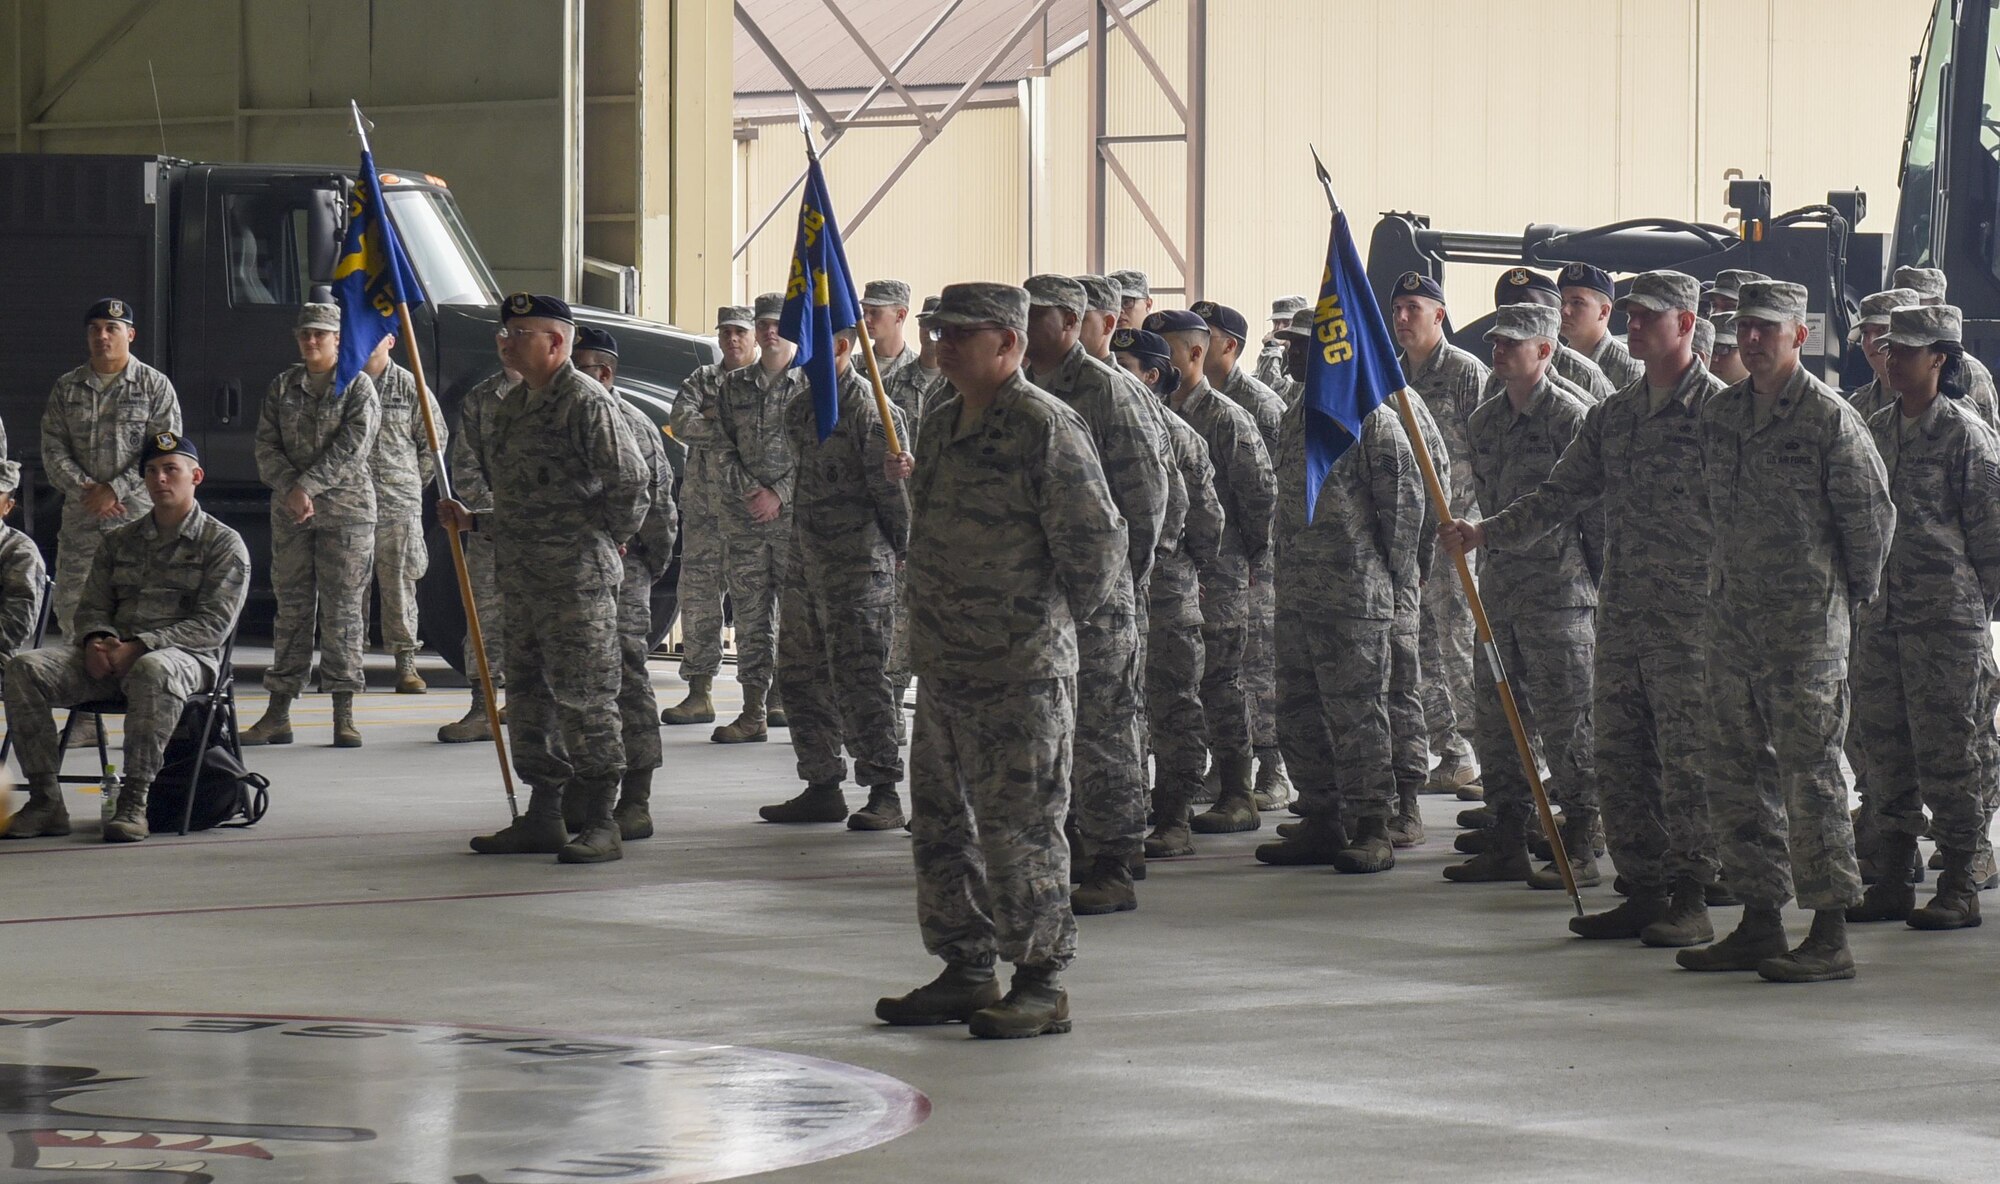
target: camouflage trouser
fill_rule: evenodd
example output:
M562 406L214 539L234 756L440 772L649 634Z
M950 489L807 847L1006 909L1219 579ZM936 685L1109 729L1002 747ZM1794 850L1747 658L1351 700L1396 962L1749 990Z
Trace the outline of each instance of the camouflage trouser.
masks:
M1391 661L1391 621L1305 615L1280 603L1275 620L1280 743L1288 772L1299 792L1301 814L1353 823L1365 818L1386 817L1395 812L1396 792L1389 700Z
M1521 718L1550 773L1545 788L1552 802L1575 814L1598 812L1591 730L1593 639L1592 609L1579 608L1513 613L1494 621L1495 640ZM1532 793L1496 690L1489 686L1478 700L1476 747L1486 789L1486 800L1497 815L1529 816L1534 809Z
M1393 742L1392 759L1396 787L1399 793L1419 793L1428 779L1430 756L1426 715L1421 691L1423 672L1420 656L1421 644L1421 608L1397 612L1390 629L1390 673L1387 708Z
M1090 854L1129 858L1141 851L1145 832L1147 789L1144 764L1144 710L1142 661L1137 622L1131 615L1100 610L1078 628L1079 670L1077 676L1071 805L1076 826Z
M321 655L320 688L328 693L359 693L365 689L363 655L366 627L366 595L372 569L374 525L370 523L296 526L283 511L272 516L271 582L276 596L273 660L263 680L268 692L297 697L309 673L316 631Z
M428 555L420 516L413 515L400 519L378 522L375 529L374 569L381 605L381 629L384 645L394 653L413 652L420 649L417 584L428 572Z
M65 645L38 649L14 657L6 663L4 693L8 725L23 773L30 778L56 775L60 770L59 737L52 710L90 701L123 697L129 707L124 720L123 775L135 783L151 784L160 770L166 746L178 724L186 697L212 683L209 674L189 652L173 648L147 652L138 658L122 681L92 679L85 672L81 648Z
M1986 828L1990 773L1987 734L1992 728L1991 684L1995 667L1988 633L1957 630L1902 631L1865 627L1857 635L1852 663L1853 730L1872 776L1869 804L1878 833L1924 834L1924 808L1931 812L1931 834L1941 848L1972 853Z
M58 539L53 575L54 583L51 608L53 620L66 638L71 636L73 618L96 553L106 532L131 519L120 519L107 524L84 518L80 509L76 514L70 514L66 503Z
M909 617L907 580L905 572L900 569L895 573L896 617L887 670L898 710L900 711L904 693L912 681L909 630Z
M1205 663L1199 624L1174 624L1153 616L1146 647L1145 688L1150 743L1153 754L1157 790L1154 800L1190 803L1199 792L1206 767L1208 735L1199 692Z
M462 535L468 575L480 621L490 670L495 688L505 687L507 650L504 603L497 582L494 546L490 536L474 532ZM464 671L476 686L478 679L478 667L469 621L462 649Z
M508 642L508 732L516 774L534 789L591 795L614 792L626 765L617 701L621 685L617 573L566 588L523 583L515 573L501 572Z
M734 615L738 683L746 690L767 691L773 684L777 644L779 584L789 543L782 538L753 533L729 537L726 547L727 584Z
M1065 967L1075 955L1076 928L1068 897L1070 854L1060 828L1068 809L1076 691L1072 678L1000 682L925 677L920 680L910 764L912 850L918 882L918 915L926 951L952 962L989 965L997 959L1017 964Z
M711 479L707 471L706 448L691 449L685 467L680 500L682 548L677 594L683 641L683 655L679 672L681 678L712 677L718 672L722 653L723 605L727 548L712 503Z
M886 667L897 614L893 574L887 572L843 574L839 579L807 578L795 567L784 583L781 612L786 624L778 639L777 679L789 722L798 774L808 784L840 784L848 775L841 748L853 754L855 782L868 786L897 784L904 779L904 766L896 734L896 704Z
M1608 847L1619 872L1638 885L1664 890L1683 876L1712 884L1719 870L1706 778L1706 716L1709 710L1699 622L1668 627L1669 644L1646 644L1632 624L1604 629L1599 634L1594 670L1593 717L1596 770Z
M663 764L660 712L647 663L650 652L648 637L652 621L651 596L653 575L643 564L627 562L618 593L618 644L620 660L620 680L617 700L626 771L654 770Z
M1244 655L1248 637L1248 592L1243 584L1222 577L1202 580L1202 635L1205 660L1200 693L1212 750L1217 754L1249 757L1252 751L1248 704L1242 678Z
M1449 556L1440 554L1429 579L1423 584L1420 640L1420 664L1423 676L1421 692L1430 750L1446 767L1470 763L1473 755L1465 728L1475 720L1481 696L1475 689L1474 664L1475 629L1461 581Z
M1710 645L1707 680L1711 728L1708 776L1709 799L1723 870L1731 889L1747 906L1780 907L1796 893L1800 906L1815 911L1846 908L1862 898L1845 786L1837 765L1847 721L1848 689L1840 661L1777 661L1720 639Z
M1248 625L1241 680L1248 709L1251 743L1254 749L1265 750L1278 746L1276 663L1273 647L1275 604L1272 563L1267 551L1265 561L1256 566L1254 580L1248 591Z

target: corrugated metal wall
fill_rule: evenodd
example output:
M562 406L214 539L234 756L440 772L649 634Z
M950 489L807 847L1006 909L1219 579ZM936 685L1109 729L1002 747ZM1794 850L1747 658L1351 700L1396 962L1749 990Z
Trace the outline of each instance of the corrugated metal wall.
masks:
M1821 201L1829 188L1863 187L1871 194L1871 228L1886 228L1893 206L1910 56L1918 50L1930 0L1339 0L1301 5L1252 0L1209 0L1207 295L1246 309L1313 284L1324 246L1325 212L1305 144L1318 144L1361 236L1381 209L1418 209L1446 229L1512 232L1533 221L1587 225L1646 215L1722 220L1725 169L1771 177L1779 209ZM1022 113L1001 109L962 115L849 244L861 272L904 275L923 293L953 279L1013 276L1028 266L1078 272L1086 265L1087 70L1081 53L1059 62L1047 81L1042 160L1026 160ZM1179 130L1149 73L1114 32L1108 80L1110 131L1128 135ZM829 166L837 209L851 209L889 169L913 131L853 132ZM1179 144L1124 146L1121 159L1169 229L1181 227L1184 165ZM1112 180L1106 263L1171 277L1167 255ZM738 205L761 211L799 166L796 139L769 128L743 151L751 190ZM1177 82L1185 67L1186 0L1162 0L1134 18L1163 67ZM749 253L756 289L777 285L793 229L782 217ZM1447 285L1462 315L1487 305L1493 272L1459 267ZM1036 195L1032 243L1024 238L1031 177Z

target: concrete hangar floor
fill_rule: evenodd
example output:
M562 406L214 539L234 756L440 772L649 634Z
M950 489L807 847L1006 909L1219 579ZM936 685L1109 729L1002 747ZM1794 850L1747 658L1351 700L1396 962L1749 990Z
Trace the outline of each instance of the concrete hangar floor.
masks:
M1270 832L1203 839L1199 857L1153 867L1137 913L1084 919L1071 989L1075 1032L1023 1042L976 1042L960 1027L892 1031L873 1021L872 1004L935 973L918 940L906 836L760 824L754 808L795 791L789 745L716 746L702 727L670 728L654 806L661 833L608 867L559 867L551 857L473 857L464 840L507 819L490 746L436 744L434 730L463 711L464 691L439 688L421 698L370 692L358 706L366 748L334 751L324 696L300 703L298 744L251 753L274 787L271 814L258 826L115 847L96 842L95 797L71 790L74 837L0 844L0 1180L524 1184L553 1181L1312 1181L1989 1181L2000 1176L2000 994L1993 990L2000 929L1924 935L1898 925L1856 927L1857 981L1804 988L1677 971L1670 952L1571 938L1561 897L1520 888L1444 884L1456 800L1425 798L1431 840L1380 877L1256 866L1249 850ZM677 702L682 684L656 663L661 699ZM733 716L736 689L725 668L717 708ZM262 709L252 673L242 700L246 720Z

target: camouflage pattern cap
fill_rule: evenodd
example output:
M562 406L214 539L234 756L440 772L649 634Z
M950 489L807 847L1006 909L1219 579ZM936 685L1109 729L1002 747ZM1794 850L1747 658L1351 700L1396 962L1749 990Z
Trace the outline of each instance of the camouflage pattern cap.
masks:
M1673 311L1697 311L1701 295L1700 283L1692 276L1673 270L1656 270L1642 273L1632 279L1627 295L1616 301L1615 306L1622 311L1631 306L1658 312Z
M1285 296L1272 301L1270 319L1274 321L1288 321L1293 314L1309 303L1305 296Z
M1757 280L1745 283L1738 292L1738 321L1749 319L1777 323L1803 323L1807 313L1808 291L1803 285L1773 280Z
M340 328L340 312L337 305L328 303L307 303L302 306L295 322L295 331L313 330L339 332Z
M721 306L717 311L716 328L731 327L753 330L755 317L751 306Z
M1313 325L1315 308L1309 303L1293 313L1287 326L1276 331L1276 336L1289 338L1310 339L1313 335Z
M1956 306L1938 304L1911 306L1897 309L1891 315L1889 327L1882 340L1908 346L1930 346L1942 342L1963 343L1962 314Z
M1025 289L1005 284L986 282L948 284L941 292L936 308L928 318L941 325L973 325L991 323L1025 333L1028 318L1029 296Z
M1065 309L1080 316L1088 309L1089 299L1084 286L1070 276L1044 273L1029 277L1023 286L1028 295L1031 306L1051 307Z
M1714 344L1717 349L1734 349L1738 346L1736 331L1736 312L1726 311L1712 315L1710 319L1713 329Z
M1941 269L1907 266L1895 268L1892 277L1892 287L1912 289L1918 293L1923 303L1940 304L1946 298L1947 282L1945 274Z
M1916 305L1922 302L1918 293L1910 288L1893 287L1864 297L1860 304L1860 317L1850 330L1847 339L1850 344L1859 343L1862 338L1863 327L1886 328L1890 320L1890 313L1898 308Z
M1517 303L1497 307L1494 314L1494 323L1484 336L1488 339L1502 338L1520 341L1544 338L1554 342L1560 333L1560 313L1554 308L1538 303Z
M866 283L860 303L864 305L908 308L911 300L911 289L908 283L898 280L871 280Z
M924 299L919 316L920 320L928 318L934 314L940 303L940 297L931 294Z
M1135 270L1120 270L1109 273L1107 277L1119 290L1124 299L1144 299L1150 297L1149 279L1144 272Z
M783 293L771 292L758 295L754 301L754 318L758 321L770 320L775 321L781 318L785 301Z
M1769 280L1770 277L1758 272L1738 269L1725 269L1717 273L1713 289L1714 295L1738 300L1741 288L1745 283Z
M1115 313L1120 312L1122 303L1119 289L1107 278L1100 275L1080 275L1072 277L1083 287L1086 294L1088 311Z

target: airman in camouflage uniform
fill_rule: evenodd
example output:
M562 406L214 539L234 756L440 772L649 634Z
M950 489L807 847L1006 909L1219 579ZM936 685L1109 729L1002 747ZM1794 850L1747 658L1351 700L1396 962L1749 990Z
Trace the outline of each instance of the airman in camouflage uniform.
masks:
M1967 404L1988 427L2000 433L2000 395L1991 372L1977 356L1965 351L1961 357L1963 397ZM1944 304L1947 296L1947 283L1945 274L1941 269L1901 266L1892 275L1892 287L1914 290L1920 298L1915 303L1935 306Z
M626 763L617 700L620 688L618 595L625 571L617 551L644 523L650 475L613 396L569 362L575 323L566 303L554 297L515 293L503 305L503 357L524 380L505 395L478 436L462 424L468 450L478 457L491 486L493 510L474 516L453 500L439 502L441 526L491 532L507 617L509 705L507 722L516 772L531 790L528 811L500 832L471 840L477 853L556 853L564 863L604 862L621 858L620 832L612 813ZM566 794L585 800L584 827L572 842L561 807Z
M1862 898L1839 756L1846 725L1850 606L1875 597L1896 519L1882 462L1853 408L1801 366L1797 355L1805 337L1806 290L1798 285L1757 280L1742 286L1737 314L1739 341L1752 377L1715 395L1702 412L1704 468L1715 532L1709 588L1710 801L1725 877L1745 908L1739 929L1714 945L1679 952L1680 965L1694 970L1750 970L1784 982L1853 977L1843 912ZM1788 953L1780 910L1795 886L1800 903L1815 912L1812 934Z
M44 561L33 539L13 527L0 523L0 661L24 649L33 639L47 577ZM0 519L4 519L13 509L21 478L20 462L0 459Z
M760 362L729 374L718 392L710 462L718 479L713 496L726 547L728 586L734 613L738 659L737 674L745 702L737 720L712 732L717 743L765 742L769 726L784 726L778 711L766 702L774 680L777 646L779 581L791 529L791 505L795 460L785 439L785 409L795 397L809 389L805 374L790 365L798 347L777 335L784 302L779 292L758 296L755 308Z
M1559 341L1549 369L1566 389L1587 404L1598 402L1610 396L1615 389L1609 378L1589 358ZM1541 304L1560 311L1561 294L1554 281L1543 275L1526 268L1513 268L1504 273L1495 288L1495 307L1524 302ZM1500 384L1489 377L1482 400L1491 398L1499 393Z
M1973 867L1987 824L1996 669L1988 627L2000 598L2000 441L1983 428L1952 380L1962 345L1962 316L1954 306L1899 307L1882 341L1885 377L1902 399L1871 416L1869 429L1887 470L1897 523L1878 598L1861 607L1854 649L1854 729L1869 770L1880 874L1848 921L1904 920L1920 929L1955 929L1979 925L1979 879ZM1913 887L1899 871L1911 865L1926 806L1931 812L1930 830L1945 860L1932 904L1916 909Z
M1294 314L1309 304L1304 296L1285 296L1272 301L1270 316L1271 328L1263 340L1255 368L1255 377L1274 392L1281 395L1290 381L1285 364L1288 340L1283 334L1290 327Z
M1714 352L1710 369L1720 379L1731 386L1749 377L1740 356L1736 331L1735 312L1718 312L1710 318L1713 328Z
M1127 269L1110 272L1106 278L1119 291L1121 307L1117 327L1126 328L1140 328L1152 312L1154 303L1150 293L1149 280L1145 272Z
M1487 367L1472 354L1444 338L1445 296L1437 281L1413 271L1398 277L1391 303L1391 328L1403 353L1400 359L1408 386L1419 395L1434 417L1447 449L1433 458L1456 518L1477 513L1468 425L1487 379ZM1479 773L1469 736L1478 697L1474 687L1474 627L1465 593L1454 571L1424 581L1419 637L1422 696L1430 754L1439 761L1426 789L1473 799L1480 797Z
M1609 332L1609 320L1616 294L1612 278L1601 269L1585 263L1570 263L1563 268L1558 279L1563 341L1581 353L1604 374L1615 390L1622 390L1643 376L1643 364L1634 358L1625 344Z
M1259 861L1277 864L1327 864L1345 873L1377 873L1395 866L1389 822L1398 809L1389 704L1393 623L1404 606L1415 607L1426 496L1409 440L1388 404L1375 408L1362 423L1361 437L1332 464L1308 521L1307 407L1302 402L1286 412L1277 462L1278 494L1273 544L1277 590L1277 642L1281 742L1301 793L1302 825L1297 832L1255 852Z
M1544 483L1476 526L1457 522L1454 543L1518 552L1601 506L1605 516L1607 550L1596 629L1593 699L1595 759L1609 846L1629 890L1626 902L1606 912L1571 920L1571 930L1591 939L1638 938L1653 946L1689 946L1714 939L1704 895L1719 869L1704 777L1705 633L1702 622L1713 534L1702 470L1701 412L1723 385L1690 354L1700 284L1682 273L1657 271L1636 276L1620 305L1631 319L1631 345L1646 361L1641 378L1587 412L1580 429Z
M1205 659L1201 693L1213 762L1219 767L1220 791L1213 808L1191 820L1191 829L1201 833L1230 833L1256 829L1262 824L1253 798L1249 710L1243 679L1244 654L1250 627L1250 579L1265 559L1275 499L1275 477L1270 458L1251 416L1210 386L1203 367L1209 334L1207 324L1191 312L1172 311L1150 315L1146 328L1166 339L1182 384L1171 400L1172 408L1204 438L1215 473L1215 490L1224 510L1225 526L1215 565L1202 575L1203 644Z
M888 667L898 602L896 573L908 545L909 511L904 489L885 475L886 438L871 382L860 374L854 333L837 336L838 421L823 441L811 392L794 399L785 411L787 444L796 459L792 520L783 590L777 671L791 714L792 741L805 791L789 801L760 808L760 816L773 823L841 822L858 831L891 830L905 824L898 785L905 775L895 727L900 713ZM870 790L866 805L850 817L841 787L849 771L841 755L843 744L854 759L854 778ZM892 402L890 411L899 440L909 438L901 412Z
M885 392L894 406L902 413L901 430L915 430L920 423L928 397L944 382L937 369L936 346L925 331L929 314L935 308L937 296L925 298L918 319L918 348L914 360L883 374ZM907 581L900 566L896 574L897 608L888 669L895 703L895 730L899 744L908 740L903 708L911 681L908 632ZM914 448L914 442L905 437L901 441L905 452Z
M720 386L726 376L755 362L754 313L750 306L724 306L717 310L716 336L723 360L700 367L681 384L669 423L675 438L687 448L681 478L682 558L677 590L683 645L679 675L690 687L684 700L662 712L661 723L680 725L711 723L716 719L710 691L721 662L724 594L728 557L727 536L717 510L718 469L713 452Z
M1092 614L1075 622L1079 661L1072 811L1091 866L1081 874L1074 907L1079 914L1129 911L1137 906L1129 865L1141 856L1146 828L1140 594L1151 568L1168 505L1167 444L1163 426L1127 374L1087 355L1077 337L1087 298L1082 285L1066 276L1038 274L1025 282L1030 298L1026 380L1079 413L1087 426L1115 506L1126 521L1127 562L1110 598Z
M57 779L61 761L52 709L121 696L129 704L124 723L124 776L114 813L102 832L105 842L136 842L148 837L147 798L188 695L215 684L222 649L248 596L249 556L239 534L204 512L193 495L199 459L192 445L171 432L150 436L141 454L143 477L149 482L149 513L105 535L77 603L74 641L15 655L7 662L4 683L7 717L29 793L29 803L6 825L5 838L68 835L70 826Z
M1068 1000L1058 977L1075 953L1075 926L1067 889L1068 853L1059 828L1068 809L1078 653L1074 621L1091 619L1128 579L1126 533L1082 417L1028 383L1019 370L1029 322L1025 290L982 283L946 286L933 321L948 385L927 410L916 453L888 462L910 482L912 521L909 560L916 674L921 678L911 761L912 820L920 924L927 950L948 963L939 978L907 995L878 1001L876 1016L892 1024L968 1022L977 1036L1029 1036L1069 1030ZM1002 1000L992 971L996 957L1017 965L1011 992Z
M422 523L423 487L434 477L435 465L413 374L388 358L397 340L392 334L380 340L366 367L381 402L381 424L376 434L370 467L376 493L377 513L373 560L381 607L383 642L396 656L399 693L423 693L427 688L414 663L421 646L416 587L429 568ZM447 445L442 413L427 391L423 394L439 435L440 451Z
M320 683L333 699L335 747L360 747L362 740L353 720L353 696L365 689L363 653L377 501L369 466L380 419L380 401L368 374L358 371L343 389L335 389L340 310L332 304L303 305L296 325L302 361L275 377L260 407L255 452L260 479L271 489L272 585L277 601L272 663L263 680L271 699L263 717L239 737L243 745L288 744L293 738L288 707L300 693L310 670L316 631L322 658Z
M1739 296L1743 285L1751 282L1768 281L1771 277L1758 272L1742 269L1724 269L1717 273L1710 296L1712 314L1732 313L1737 309Z
M619 345L611 332L580 325L573 363L612 395L629 434L643 461L647 507L640 527L624 546L618 601L620 684L617 700L625 762L618 799L612 813L621 841L644 840L655 833L649 807L655 772L663 762L658 706L649 670L653 588L671 565L679 515L672 491L674 475L659 428L636 405L618 395L615 386ZM581 795L565 795L562 805L569 830L580 833L589 825Z
M476 384L460 401L459 428L450 441L449 461L455 497L475 515L492 510L491 487L479 456L466 444L467 438L483 438L501 400L521 379L503 370ZM505 684L506 653L505 612L494 568L494 548L490 535L466 534L461 542L496 696ZM445 743L491 742L493 734L485 712L483 688L479 684L475 647L469 621L462 642L463 667L472 681L468 708L462 719L440 726L438 740Z
M94 554L104 534L140 517L150 506L137 459L146 441L161 433L180 433L182 422L177 393L162 373L130 356L135 314L128 303L116 298L97 301L86 313L87 342L92 359L55 381L42 421L42 466L51 484L63 497L61 526L58 534L53 614L65 636L71 636L72 617ZM0 457L5 455L4 434L0 434Z
M1590 695L1594 637L1592 615L1597 602L1594 573L1601 568L1601 510L1581 513L1520 549L1490 547L1481 566L1480 583L1501 665L1507 672L1523 722L1546 754L1550 796L1565 807L1565 840L1579 887L1598 882L1599 874L1590 849L1599 811L1591 746ZM1558 313L1544 304L1502 305L1489 332L1503 392L1476 409L1468 426L1478 504L1496 514L1541 485L1581 427L1586 405L1549 381L1549 365L1559 327ZM1496 692L1488 690L1479 702L1477 743L1494 824L1475 859L1446 869L1446 878L1461 882L1527 881L1533 887L1562 888L1561 868L1530 872L1524 843L1533 800Z

